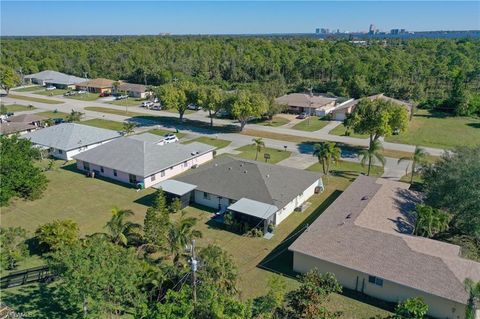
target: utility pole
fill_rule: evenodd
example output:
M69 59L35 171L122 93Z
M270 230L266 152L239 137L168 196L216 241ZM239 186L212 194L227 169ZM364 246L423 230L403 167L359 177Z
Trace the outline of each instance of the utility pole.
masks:
M196 273L198 269L198 262L196 258L195 249L195 240L192 240L192 244L191 251L192 255L191 260L192 280L192 285L193 297L194 305L196 305L197 298L196 291L197 277Z

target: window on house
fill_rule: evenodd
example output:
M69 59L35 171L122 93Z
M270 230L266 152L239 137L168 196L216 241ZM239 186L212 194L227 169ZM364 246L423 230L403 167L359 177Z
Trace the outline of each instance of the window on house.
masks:
M161 171L160 173L161 177L164 177L165 175L165 171Z
M90 167L88 162L83 162L83 166L85 170L90 170Z
M104 169L101 165L100 169L101 173L104 173Z
M114 168L113 173L114 174L112 175L117 176L117 172Z
M130 174L129 175L129 182L132 183L136 183L137 181L136 175Z
M61 154L63 154L63 151L59 149L58 148L58 153Z
M369 283L372 283L379 286L383 286L383 279L379 277L373 276L369 276L369 280L368 278Z
M151 180L152 182L156 180L156 175L152 175L151 178Z
M210 194L206 192L203 193L203 198L206 199L208 199L209 201L210 197Z
M186 160L183 164L184 167L188 167L188 163Z

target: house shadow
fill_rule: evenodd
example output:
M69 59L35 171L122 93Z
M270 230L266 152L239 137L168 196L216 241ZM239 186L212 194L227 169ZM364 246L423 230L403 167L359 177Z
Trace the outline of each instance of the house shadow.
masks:
M415 220L415 206L421 202L421 195L418 193L403 189L397 191L397 197L394 202L395 205L401 215L395 219L388 219L396 225L396 231L403 234L412 234L414 230Z
M119 186L127 188L135 189L136 188L132 185L128 184L112 179L98 175L97 176L96 174L94 178L89 177L86 172L78 169L75 163L71 163L66 165L60 166L60 169L68 171L73 173L82 175L86 178L90 178L92 179L110 183Z

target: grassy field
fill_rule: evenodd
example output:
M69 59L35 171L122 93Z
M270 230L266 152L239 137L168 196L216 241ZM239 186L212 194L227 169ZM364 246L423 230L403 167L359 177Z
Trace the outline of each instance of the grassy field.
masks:
M82 121L81 124L107 129L118 131L122 131L123 129L123 123L114 121L99 119L89 119L91 120Z
M178 114L178 111L175 109L163 109L161 110L167 112L171 113ZM187 109L184 114L184 115L193 114L191 113L195 113L198 111Z
M270 120L261 120L248 122L251 124L255 124L258 125L274 127L282 126L288 124L290 121L287 119L281 116L275 116Z
M362 166L361 164L352 162L344 161L340 161L336 164L332 164L330 167L330 173L332 176L341 177L348 179L352 181L361 173L367 174L368 166ZM371 170L371 176L381 176L384 171L383 167L379 166L372 165ZM307 170L312 171L319 172L323 173L322 166L320 163L315 163L315 164L307 168ZM331 178L331 175L324 178Z
M55 100L39 98L26 96L17 95L13 94L9 94L8 97L10 98L28 101L41 103L50 104L62 104L65 102Z
M196 138L195 139L184 142L186 144L194 142L198 142L206 144L211 145L219 149L223 148L227 146L231 143L231 141L220 139L203 136L202 137Z
M36 109L35 107L31 107L23 105L17 104L7 104L9 105L4 105L6 109L7 112L15 112L28 111Z
M145 99L139 99L129 98L127 99L119 100L115 100L106 102L106 103L114 105L123 106L137 106L141 105L142 101L145 101Z
M42 90L44 89L44 87L37 85L33 85L35 86L23 87L25 88L12 89L12 91L21 92L32 92Z
M346 127L342 124L341 124L329 131L329 134L340 136L345 136ZM368 134L357 134L352 131L351 132L350 137L361 138L368 138Z
M104 224L109 220L111 207L117 206L122 209L132 209L136 215L132 218L136 222L142 222L149 200L149 195L154 191L146 189L137 193L136 189L130 188L126 185L104 180L87 178L82 172L77 171L74 162L69 162L66 166L62 166L63 161L56 161L54 170L45 173L49 181L48 187L41 199L33 201L14 200L10 206L1 208L1 227L19 226L28 230L31 234L38 226L56 219L72 219L78 223L82 234L89 234L103 231Z
M43 112L37 113L35 114L41 116L51 119L52 118L61 118L65 119L67 118L69 114L68 113L60 112L47 111Z
M308 118L303 120L292 127L292 129L307 131L311 132L319 130L326 126L329 122L320 118L316 116L312 116Z
M100 112L105 113L118 115L125 116L148 116L148 114L131 111L125 112L125 110L121 110L110 108L102 107L90 106L89 106L84 108L86 110Z
M391 142L426 146L440 148L452 148L456 146L471 146L480 144L480 119L467 117L458 117L448 116L444 113L438 112L432 112L425 110L418 110L410 123L407 131L398 135L387 137L386 141Z
M71 96L66 96L66 98L78 100L85 101L94 101L100 98L99 93L85 93L83 94L79 94Z
M56 89L54 90L46 90L35 92L33 93L35 94L47 96L51 96L62 95L70 90L64 89Z
M270 158L267 163L275 164L291 156L291 152L272 148L266 147L258 154L258 161L264 162L264 154L266 153L270 154ZM256 150L256 146L252 145L246 145L235 150L242 152L235 156L251 160L255 160Z

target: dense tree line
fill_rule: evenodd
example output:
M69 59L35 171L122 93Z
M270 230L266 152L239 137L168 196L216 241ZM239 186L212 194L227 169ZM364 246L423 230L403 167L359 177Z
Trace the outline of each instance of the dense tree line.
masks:
M427 102L463 103L471 99L478 102L471 93L478 94L480 69L480 41L473 39L431 39L374 41L365 47L352 44L345 40L335 40L321 41L317 39L241 37L166 37L143 36L137 37L35 38L2 39L1 56L2 64L27 74L50 69L81 76L121 79L152 85L161 85L177 80L191 80L203 84L216 84L225 89L240 88L246 84L267 83L272 80L284 82L289 90L312 88L320 92L332 92L341 96L358 97L383 92L392 97Z

